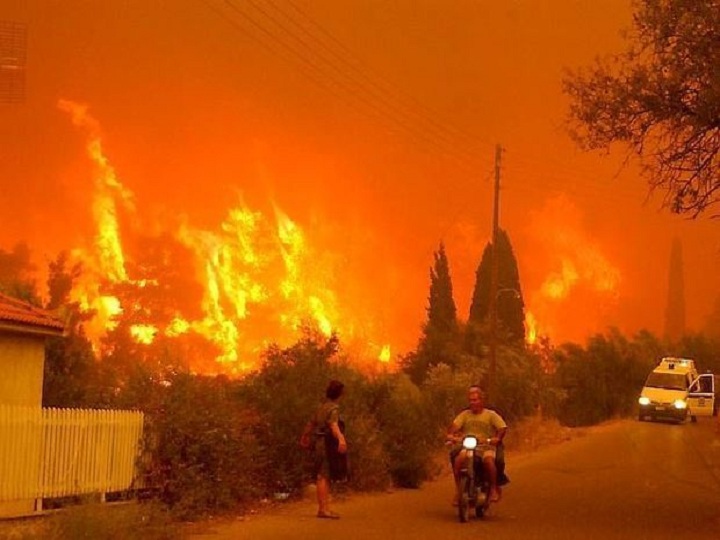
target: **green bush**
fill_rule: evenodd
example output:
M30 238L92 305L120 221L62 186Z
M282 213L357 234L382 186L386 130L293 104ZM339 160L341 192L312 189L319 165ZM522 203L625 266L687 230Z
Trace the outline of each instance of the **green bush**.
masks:
M611 418L627 416L636 413L637 399L645 378L657 361L656 355L660 349L652 336L646 333L638 334L634 341L629 341L616 330L612 329L606 334L598 334L588 339L585 348L575 344L566 344L555 350L554 355L557 368L554 383L562 395L557 417L564 425L573 426L593 425Z
M348 464L350 473L349 486L354 489L361 491L374 491L386 489L391 484L391 477L389 473L390 466L388 457L383 444L383 437L376 418L367 412L362 412L353 416L348 423L346 435L348 442Z
M200 377L186 374L175 376L166 388L162 409L149 416L149 428L155 433L156 447L152 449L152 482L161 488L161 500L167 504L179 518L190 519L214 512L237 508L254 500L258 494L264 459L261 449L253 431L257 423L257 415L237 399L237 384L222 377Z
M326 340L318 336L306 335L304 339L288 349L270 348L265 354L265 363L260 371L246 378L241 382L240 397L245 406L257 411L258 417L255 427L255 434L265 457L265 463L263 468L261 489L267 494L278 490L298 493L308 477L305 453L297 443L305 425L323 399L326 386L331 378L343 379L345 369L337 359L338 345L337 339L333 338ZM341 404L341 414L345 414L343 408Z
M392 480L396 485L416 487L429 476L432 454L437 445L438 431L433 415L427 414L432 408L406 374L376 373L372 378L351 367L339 353L339 344L334 338L328 339L309 335L294 346L283 350L274 347L268 351L263 369L242 382L242 396L253 409L259 411L261 430L256 434L268 460L268 467L265 471L266 489L283 489L299 493L303 484L309 480L302 462L303 455L298 446L298 438L305 424L324 398L324 391L328 381L334 378L344 381L346 392L340 404L341 417L345 419L351 486L357 489L383 489Z
M467 396L468 388L482 379L483 370L477 361L471 361L469 356L466 361L462 363L455 372L448 365L440 364L431 369L422 387L423 396L426 403L427 414L432 420L438 435L438 441L442 442L447 429L455 417L467 404Z
M500 347L498 351L496 395L490 406L494 406L503 416L507 423L511 424L534 413L537 409L540 402L540 396L543 377L538 357L525 349L519 348Z
M388 374L375 382L376 400L375 407L384 447L388 459L389 471L395 485L402 487L417 487L431 476L434 453L438 443L438 427L432 415L427 413L430 409L419 388L410 379L405 373Z

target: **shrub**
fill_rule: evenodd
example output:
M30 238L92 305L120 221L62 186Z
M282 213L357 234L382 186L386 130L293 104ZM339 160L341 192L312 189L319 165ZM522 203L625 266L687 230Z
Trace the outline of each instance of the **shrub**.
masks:
M343 379L342 374L344 370L336 358L338 343L336 338L325 339L317 336L309 335L289 349L269 348L265 355L265 364L261 370L243 380L240 389L240 398L243 403L257 412L258 418L255 427L255 435L266 459L263 468L261 489L268 492L280 489L298 493L307 477L305 454L298 444L299 438L306 423L324 397L325 387L331 378Z
M370 491L386 489L391 484L391 477L389 473L390 465L383 443L383 437L375 417L367 412L352 416L346 434L348 442L348 462L350 474L349 483L350 487L362 491Z
M150 427L157 435L157 447L152 450L153 456L152 469L154 482L161 487L161 499L181 518L190 519L214 512L226 510L247 504L257 496L263 461L258 442L252 432L257 419L252 410L245 407L237 399L236 384L221 377L212 378L178 374L166 389L163 409L150 417Z
M432 459L438 440L438 427L433 416L428 414L428 403L423 397L419 389L405 373L387 375L375 382L377 396L375 407L384 447L387 456L390 475L397 486L404 487L417 487L431 476Z

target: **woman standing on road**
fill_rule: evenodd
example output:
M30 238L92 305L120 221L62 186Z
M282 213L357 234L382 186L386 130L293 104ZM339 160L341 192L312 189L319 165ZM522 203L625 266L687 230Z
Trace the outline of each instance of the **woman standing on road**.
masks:
M300 445L311 452L312 474L316 482L318 509L317 518L338 519L339 515L329 510L330 479L335 479L330 472L338 469L337 464L343 465L347 449L347 443L341 428L341 423L339 415L339 401L344 391L344 384L336 380L331 380L326 389L326 399L307 424L300 440Z

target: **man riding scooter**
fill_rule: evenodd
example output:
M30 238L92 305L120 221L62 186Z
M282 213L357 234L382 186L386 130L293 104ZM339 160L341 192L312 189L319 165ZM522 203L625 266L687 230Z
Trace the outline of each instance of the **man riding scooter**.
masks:
M498 488L498 471L496 465L496 448L502 441L508 427L503 418L496 412L484 407L484 396L480 386L472 385L468 391L468 397L469 407L461 412L453 421L448 431L448 439L455 443L461 441L464 436L471 435L477 438L479 445L477 455L482 457L483 470L489 480L490 488L489 494L490 502L496 502L500 500L500 492ZM450 457L453 468L456 490L454 505L459 499L459 475L465 457L461 446L457 443L450 452Z

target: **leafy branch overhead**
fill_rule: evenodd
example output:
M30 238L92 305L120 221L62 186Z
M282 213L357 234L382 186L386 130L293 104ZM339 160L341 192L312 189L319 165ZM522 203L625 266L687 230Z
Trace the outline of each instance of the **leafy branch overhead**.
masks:
M696 216L718 202L720 193L720 0L635 0L633 26L626 36L628 47L624 52L609 58L598 59L593 66L568 72L563 80L563 91L570 97L569 126L572 137L585 149L608 149L612 143L621 143L640 156L651 190L660 189L665 192L664 204L674 212Z

